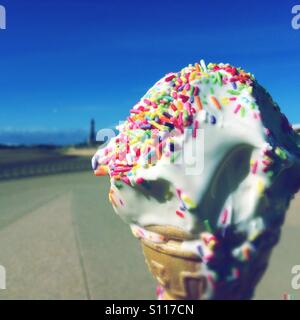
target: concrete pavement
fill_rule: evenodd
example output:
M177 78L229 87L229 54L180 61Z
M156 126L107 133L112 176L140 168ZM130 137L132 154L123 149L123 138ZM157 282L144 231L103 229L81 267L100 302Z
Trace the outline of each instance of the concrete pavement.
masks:
M138 242L131 234L128 228L112 210L107 198L108 181L104 181L93 177L92 173L79 173L10 181L0 183L0 201L1 205L0 222L0 264L6 268L7 278L7 290L0 290L0 299L141 299L154 298L155 285L145 266L142 254Z
M0 290L0 299L155 299L155 284L145 265L139 243L131 234L129 229L112 210L107 198L109 184L107 179L96 178L90 173L75 173L0 182L0 264L6 268L7 278L7 290ZM298 246L300 239L300 197L299 195L290 208L280 243L275 249L272 256L269 269L257 289L256 299L282 299L284 293L296 294L300 300L300 293L291 288L291 269L293 265L300 264L300 256Z

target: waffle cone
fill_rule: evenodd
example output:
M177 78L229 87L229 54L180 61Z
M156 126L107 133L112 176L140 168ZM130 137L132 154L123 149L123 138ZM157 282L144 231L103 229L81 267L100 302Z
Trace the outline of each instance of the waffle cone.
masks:
M155 243L146 239L141 239L145 259L150 271L159 284L162 290L161 300L198 300L203 298L207 285L206 278L201 275L201 269L202 263L200 258L194 254L181 249L181 245L184 240L189 240L191 239L190 235L179 229L173 227L165 226L163 228L159 226L152 226L145 229L163 235L166 241L162 243Z
M159 298L162 300L198 300L207 299L210 291L210 287L207 281L207 271L204 264L199 256L189 251L183 250L181 245L183 241L196 240L192 236L177 228L169 226L151 226L144 229L151 231L163 236L164 241L159 243L151 241L145 238L141 239L142 246L145 259L150 271L159 284L160 289ZM267 248L264 254L247 265L247 271L236 281L228 281L219 285L218 289L214 293L214 299L243 299L250 299L253 295L255 287L266 269L271 250Z

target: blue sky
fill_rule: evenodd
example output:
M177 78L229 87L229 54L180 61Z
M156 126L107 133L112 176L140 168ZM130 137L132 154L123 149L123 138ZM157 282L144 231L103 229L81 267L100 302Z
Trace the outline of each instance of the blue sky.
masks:
M260 83L268 89L292 122L300 122L298 107L300 99L300 30L293 30L291 26L292 8L298 1L220 1L188 1L167 0L143 1L97 0L0 0L0 4L6 6L7 16L7 29L0 32L0 130L9 128L19 130L48 130L59 129L70 130L88 127L89 119L95 117L98 128L109 126L125 118L129 109L145 92L152 85L167 72L179 70L186 65L203 59L207 62L226 62L242 67L255 74Z

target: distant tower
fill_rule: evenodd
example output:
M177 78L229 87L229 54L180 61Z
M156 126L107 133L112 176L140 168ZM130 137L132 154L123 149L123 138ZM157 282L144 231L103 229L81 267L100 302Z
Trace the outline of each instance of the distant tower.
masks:
M88 144L91 146L95 144L96 140L95 124L95 120L93 119L91 119L90 126L90 131L89 135Z

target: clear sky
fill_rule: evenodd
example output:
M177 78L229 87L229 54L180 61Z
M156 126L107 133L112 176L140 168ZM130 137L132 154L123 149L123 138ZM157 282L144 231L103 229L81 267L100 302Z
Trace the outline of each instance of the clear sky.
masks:
M299 102L300 98L300 31L291 28L292 6L300 2L296 0L265 1L217 0L202 1L154 0L149 1L91 0L0 0L0 4L6 6L7 16L7 30L0 30L0 129L8 128L17 129L74 129L87 127L90 118L95 117L98 128L110 126L125 118L130 107L161 77L167 72L179 70L186 65L203 59L207 62L226 62L242 67L255 74L260 83L268 89L292 122L300 122Z

